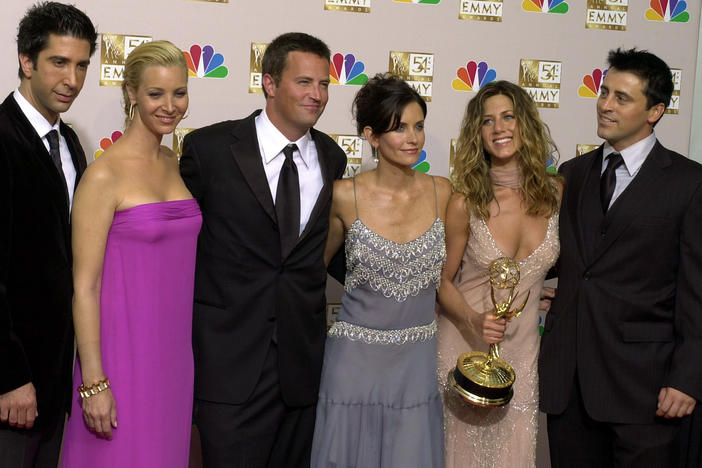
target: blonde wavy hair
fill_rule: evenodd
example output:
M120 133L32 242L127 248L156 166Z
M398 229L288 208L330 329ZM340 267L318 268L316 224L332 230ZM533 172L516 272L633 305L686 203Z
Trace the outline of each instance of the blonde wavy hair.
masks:
M136 92L141 82L144 70L150 66L175 66L183 69L187 83L188 70L184 54L179 48L169 41L163 40L142 43L138 46L129 54L125 63L122 90L124 103L125 121L125 129L131 124L130 110L131 104L127 88L129 87Z
M462 193L466 198L467 205L473 213L483 219L489 219L488 205L494 198L493 185L489 174L490 164L490 156L484 149L481 132L483 122L485 103L489 98L498 95L503 95L509 98L513 104L517 127L520 133L522 145L517 155L517 162L523 178L522 195L527 207L527 214L549 216L555 213L559 207L559 195L555 179L559 179L560 175L547 173L546 163L551 157L557 162L558 152L547 125L541 120L535 104L527 92L517 85L507 81L495 81L482 86L476 95L467 105L456 147L456 151L451 180L456 191Z

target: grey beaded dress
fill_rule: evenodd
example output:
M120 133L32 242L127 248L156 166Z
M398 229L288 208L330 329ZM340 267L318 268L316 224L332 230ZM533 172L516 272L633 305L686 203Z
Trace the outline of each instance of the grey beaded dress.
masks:
M444 226L438 215L427 231L408 243L397 243L382 237L371 230L359 219L357 209L357 218L348 230L345 245L347 264L345 291L337 321L329 331L326 345L312 451L312 467L444 468L442 404L437 382L435 300L442 267L446 256Z

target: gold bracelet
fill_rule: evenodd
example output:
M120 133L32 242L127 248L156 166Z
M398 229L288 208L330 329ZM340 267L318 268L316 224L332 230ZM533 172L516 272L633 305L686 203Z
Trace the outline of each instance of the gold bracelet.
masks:
M96 383L92 385L87 387L84 385L79 386L77 390L79 394L82 399L88 398L109 388L110 388L110 383L108 377L104 377Z

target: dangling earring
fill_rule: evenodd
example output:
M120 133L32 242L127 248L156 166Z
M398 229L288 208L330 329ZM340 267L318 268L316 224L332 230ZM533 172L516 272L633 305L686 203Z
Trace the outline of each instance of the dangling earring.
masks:
M132 122L134 118L134 112L135 104L133 103L131 103L129 110L128 117L130 122Z
M378 148L374 147L372 147L372 158L374 163L377 164L378 164L379 160L378 153Z

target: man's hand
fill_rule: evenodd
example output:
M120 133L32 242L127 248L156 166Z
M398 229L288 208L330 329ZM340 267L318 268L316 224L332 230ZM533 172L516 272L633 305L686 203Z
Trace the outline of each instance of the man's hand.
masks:
M678 418L689 415L693 412L696 404L696 399L682 392L671 387L664 387L659 391L658 402L658 408L656 412L657 416L669 419L672 418Z
M539 305L539 310L542 310L546 312L549 312L551 305L552 301L556 295L556 289L548 287L543 287L541 293Z
M31 382L9 392L0 395L0 422L7 423L11 426L20 428L31 429L38 414L35 388Z

